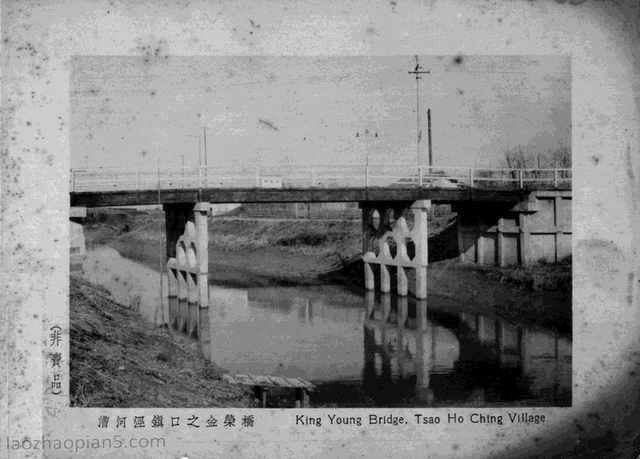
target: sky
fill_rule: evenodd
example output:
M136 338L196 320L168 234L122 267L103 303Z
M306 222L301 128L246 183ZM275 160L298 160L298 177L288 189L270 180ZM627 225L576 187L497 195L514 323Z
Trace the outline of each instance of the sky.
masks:
M337 57L295 56L237 56L150 57L145 64L137 57L111 56L76 56L72 61L71 84L71 168L120 167L194 166L204 161L202 137L206 126L208 166L260 165L392 164L428 164L427 109L431 110L434 166L498 167L506 149L521 146L532 152L544 152L571 143L571 84L570 59L566 56L417 56L423 72L418 87L422 137L417 151L416 91L415 56L343 56Z

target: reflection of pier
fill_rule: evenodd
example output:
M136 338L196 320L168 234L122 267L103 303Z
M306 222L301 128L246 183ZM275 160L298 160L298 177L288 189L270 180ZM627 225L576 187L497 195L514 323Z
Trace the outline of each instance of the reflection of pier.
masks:
M285 289L279 290L271 288L255 288L248 291L248 300L262 308L267 308L287 315L296 312L299 323L312 325L315 318L327 320L338 323L351 323L358 324L364 321L364 311L357 305L360 303L359 296L350 292L333 295L328 302L325 288L316 295L312 294L291 296Z
M410 400L412 404L430 406L439 401L463 403L505 402L543 397L549 401L549 405L570 404L571 378L571 345L570 340L475 314L461 313L453 315L428 310L426 300L410 301L407 297L382 295L378 303L372 291L365 296L364 345L365 351L364 378L365 392L387 403L403 404Z

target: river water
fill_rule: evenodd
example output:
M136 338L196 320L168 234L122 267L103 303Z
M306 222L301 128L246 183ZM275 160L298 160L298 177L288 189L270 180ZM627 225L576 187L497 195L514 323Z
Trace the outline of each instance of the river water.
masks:
M380 407L403 406L571 406L571 339L548 331L473 313L446 300L431 296L425 301L380 294L340 286L234 289L210 286L210 347L203 350L214 362L232 373L259 374L304 378L317 386L311 397L312 406L343 407L370 406ZM87 252L85 275L90 280L109 289L117 300L125 304L139 304L139 312L149 321L160 324L168 320L167 282L165 277L162 308L159 307L160 278L158 272L121 256L113 249L103 246Z

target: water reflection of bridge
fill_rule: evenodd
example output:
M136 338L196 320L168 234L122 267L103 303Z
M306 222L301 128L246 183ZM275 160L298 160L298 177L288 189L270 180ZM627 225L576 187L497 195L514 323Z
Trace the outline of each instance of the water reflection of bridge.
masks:
M315 295L312 289L307 289L304 295L291 295L286 288L279 289L267 288L253 288L248 291L248 301L259 303L263 307L286 314L294 312L297 314L299 323L313 325L314 318L320 318L339 323L363 323L366 312L359 305L354 303L354 293L332 289L329 297L325 288L320 287Z
M377 303L374 294L367 294L364 333L365 363L363 372L364 390L375 400L377 394L388 404L397 393L399 403L411 400L414 405L433 405L443 401L447 404L473 402L480 404L544 398L552 405L571 404L571 343L569 339L490 318L478 314L460 313L453 315L428 311L426 301L409 302L407 298L383 294Z
M322 287L300 288L257 288L234 293L234 301L221 308L216 318L217 336L211 339L212 356L224 352L226 363L237 372L260 373L305 378L318 386L311 398L312 404L346 406L462 406L472 402L479 406L513 405L562 406L571 404L571 339L542 329L508 322L480 314L463 312L467 309L438 298L423 300L389 294L348 290ZM236 336L247 337L240 348L237 339L233 346L227 345L232 329ZM270 344L275 340L279 343L275 352Z

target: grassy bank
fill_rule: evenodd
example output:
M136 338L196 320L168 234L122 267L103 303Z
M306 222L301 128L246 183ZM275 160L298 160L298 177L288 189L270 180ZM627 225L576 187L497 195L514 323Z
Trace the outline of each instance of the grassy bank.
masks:
M550 291L567 292L571 291L572 285L572 257L569 256L556 263L541 261L525 267L514 267L496 268L489 273L490 277L499 280L501 283L511 285L533 291Z
M242 387L229 385L220 380L223 370L201 356L197 343L181 335L162 328L155 328L140 317L135 311L112 300L108 292L73 275L70 279L70 395L71 405L75 407L248 407L253 406L252 396Z

